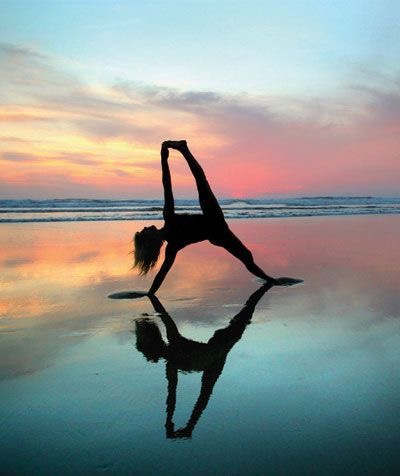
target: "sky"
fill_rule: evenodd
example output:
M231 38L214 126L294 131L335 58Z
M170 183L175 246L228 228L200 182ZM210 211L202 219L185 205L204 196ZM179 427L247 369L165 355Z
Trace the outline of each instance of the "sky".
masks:
M217 196L223 198L335 195L400 195L400 2L396 0L269 1L197 0L174 1L50 0L0 0L0 198L162 198L161 173L159 155L161 141L169 139L186 139L194 155L199 159ZM174 151L169 158L177 198L196 197L195 183L182 157Z

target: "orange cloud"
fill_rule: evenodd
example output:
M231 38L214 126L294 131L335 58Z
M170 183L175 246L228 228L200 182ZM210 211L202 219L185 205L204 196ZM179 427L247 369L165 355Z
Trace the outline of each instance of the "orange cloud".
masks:
M168 138L186 138L203 165L217 194L226 197L248 197L264 195L367 194L398 194L397 176L399 172L398 137L400 133L400 95L397 91L353 90L357 106L326 101L322 105L314 100L292 101L246 95L229 96L213 92L185 91L124 81L105 88L87 84L57 66L55 61L30 50L8 46L2 48L0 59L5 73L0 83L8 103L1 106L0 119L4 125L0 142L0 181L3 197L116 197L153 198L162 196L159 162L159 149L161 141ZM170 159L177 195L196 196L195 188L185 163L175 155Z

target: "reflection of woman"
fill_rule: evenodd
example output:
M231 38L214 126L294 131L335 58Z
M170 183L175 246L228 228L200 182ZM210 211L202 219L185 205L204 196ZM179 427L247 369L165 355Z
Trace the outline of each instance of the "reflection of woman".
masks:
M136 327L137 349L143 353L148 360L156 362L161 358L166 359L166 374L168 382L166 429L166 438L180 438L190 437L210 398L214 387L223 369L228 353L241 337L247 325L249 324L257 304L266 291L272 286L266 284L251 295L240 312L232 319L227 327L216 331L207 343L202 343L190 340L181 335L175 323L155 296L149 296L155 310L160 316L166 329L168 344L164 343L157 325L151 320L136 320ZM176 402L176 393L178 381L178 370L189 371L203 371L200 393L187 424L179 430L175 430L173 419Z
M139 268L141 274L145 274L154 267L158 259L163 241L167 242L164 261L148 293L153 295L159 288L171 267L179 250L193 243L208 240L214 245L223 247L242 262L251 273L263 279L270 284L282 284L267 275L255 263L251 253L229 228L219 204L210 187L203 170L189 150L185 141L167 141L162 144L161 152L162 174L165 201L163 213L165 224L163 228L158 229L154 226L146 227L141 231L135 234L135 266ZM196 181L202 214L179 214L175 213L170 172L168 162L169 148L179 150L186 160Z

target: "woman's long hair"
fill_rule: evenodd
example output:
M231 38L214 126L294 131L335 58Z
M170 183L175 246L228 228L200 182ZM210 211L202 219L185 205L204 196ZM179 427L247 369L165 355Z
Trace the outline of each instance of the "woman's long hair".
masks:
M134 243L135 247L134 252L134 267L139 268L139 275L146 275L156 264L158 260L163 242L161 235L158 230L145 229L136 233L134 237Z
M157 362L160 358L165 357L167 346L163 340L161 333L156 323L149 319L145 318L143 319L139 319L135 321L136 333L136 347L145 357L148 361Z

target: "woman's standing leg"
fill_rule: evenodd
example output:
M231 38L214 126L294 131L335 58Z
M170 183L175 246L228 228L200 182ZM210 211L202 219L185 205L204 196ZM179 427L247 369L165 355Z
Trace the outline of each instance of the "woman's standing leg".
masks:
M268 284L278 284L278 282L273 278L265 273L254 261L252 254L248 248L241 242L231 230L228 230L218 241L217 245L223 247L230 253L242 262L249 271L256 276L260 278L265 280Z

